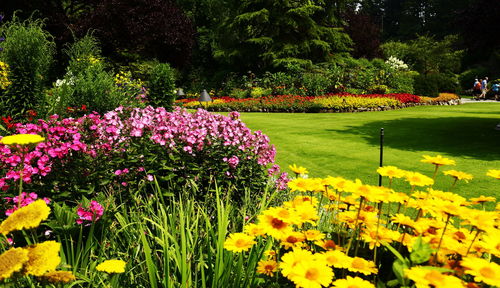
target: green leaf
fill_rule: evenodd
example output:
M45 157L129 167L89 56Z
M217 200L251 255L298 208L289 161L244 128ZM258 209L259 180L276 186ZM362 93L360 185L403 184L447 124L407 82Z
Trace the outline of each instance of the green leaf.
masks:
M405 281L404 270L409 268L407 264L402 261L398 259L393 264L392 268L400 284L404 285Z
M420 264L428 261L430 258L434 250L433 250L429 244L423 241L421 236L420 235L417 239L417 240L413 246L413 250L411 254L410 255L410 259L413 263Z

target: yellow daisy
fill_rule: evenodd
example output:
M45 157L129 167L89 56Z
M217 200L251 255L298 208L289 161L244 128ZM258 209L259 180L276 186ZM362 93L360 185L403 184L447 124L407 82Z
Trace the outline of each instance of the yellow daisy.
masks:
M309 288L320 288L324 286L328 286L331 282L334 275L333 270L325 264L325 262L314 259L310 260L301 261L295 266L294 273L287 277L294 282L298 287Z
M281 240L280 244L286 248L288 249L290 248L303 246L302 245L306 238L304 234L300 232L293 231L288 234L284 235L281 239Z
M493 262L490 262L486 260L481 258L466 257L461 260L461 265L469 269L464 272L473 276L476 282L483 282L489 285L493 286L500 287L500 265Z
M320 254L321 256L322 254L328 266L332 266L336 268L347 268L349 267L349 263L353 260L348 256L344 253L338 250L331 250Z
M260 226L256 224L252 223L251 223L244 225L243 231L247 234L255 237L264 235L265 233L264 229Z
M332 287L339 288L375 288L375 286L368 281L358 277L355 277L347 276L346 279L338 279L331 284L335 285Z
M495 202L497 198L489 196L485 196L481 195L481 196L473 198L470 198L470 200L472 203L473 204L478 204L486 202Z
M352 272L358 272L367 275L373 274L378 272L378 270L375 265L374 261L369 261L359 257L353 257L355 258L351 258L351 260L347 269Z
M275 216L272 210L266 210L262 214L258 216L258 224L263 228L265 233L277 239L281 239L283 236L288 234L293 231L291 224L282 220Z
M498 179L500 179L500 170L492 169L491 170L487 170L489 171L485 174L488 176Z
M408 181L409 182L411 186L429 186L434 184L434 180L431 178L420 173L416 172L409 172L405 174L406 181Z
M308 173L307 169L301 166L297 166L296 164L291 164L293 165L289 165L289 169L293 172L298 175L301 175L308 174Z
M442 172L444 173L442 174L448 175L452 177L457 180L463 180L468 183L468 181L473 179L473 175L463 172L455 170L447 170Z
M391 178L402 178L405 176L406 172L407 171L398 168L394 166L384 166L378 168L377 171L381 176L383 176Z
M413 267L410 269L405 269L405 276L414 281L417 288L440 287L463 287L462 281L454 276L448 275L443 274L437 270L427 269L423 267Z
M310 251L299 248L294 248L293 251L284 254L281 258L280 268L282 275L291 279L292 275L296 273L296 268L298 264L302 261L313 261L315 257Z
M278 268L278 264L276 261L272 260L262 260L258 262L257 273L267 275L272 277L277 270Z
M429 163L437 166L448 165L455 165L455 161L447 158L445 158L440 155L438 155L434 157L427 155L423 155L424 159L420 162Z
M253 236L248 235L244 233L233 233L229 235L229 237L225 240L224 244L224 248L230 251L235 252L240 252L249 250L256 243Z

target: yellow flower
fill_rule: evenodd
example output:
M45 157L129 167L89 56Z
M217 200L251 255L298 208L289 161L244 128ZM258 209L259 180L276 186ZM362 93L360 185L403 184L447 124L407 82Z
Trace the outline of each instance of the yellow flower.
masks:
M406 181L408 181L409 182L411 186L429 186L434 184L434 180L431 178L420 173L416 172L409 172L405 175Z
M405 215L401 213L398 213L391 217L391 221L395 223L399 223L402 225L403 225L411 227L415 227L415 223L410 217Z
M474 209L470 209L462 208L463 213L460 213L460 217L465 220L462 224L468 224L473 226L482 231L487 231L495 229L496 224L496 220L498 217L498 213L493 211L485 211Z
M61 244L55 241L48 241L40 243L27 247L29 259L24 270L27 275L41 276L47 272L56 270L61 261L59 254Z
M488 176L498 179L500 179L500 170L490 169L492 170L487 170L489 171L485 174Z
M261 236L265 234L264 229L260 226L253 223L248 223L250 224L245 225L243 231L247 234L254 237Z
M96 270L99 271L109 273L124 273L125 271L126 262L122 260L119 260L114 259L110 260L107 260L103 262L96 266Z
M18 144L19 145L23 145L34 144L42 142L46 139L45 138L39 135L33 134L15 134L17 135L6 136L1 139L0 138L0 142L1 144L10 145L14 145Z
M321 240L325 238L325 234L320 231L311 229L311 230L304 231L304 234L307 240L310 241L314 241Z
M309 251L298 248L294 248L293 251L284 254L281 258L280 268L283 276L290 278L296 271L296 266L302 261L311 261L315 258L313 254Z
M368 281L358 277L355 277L347 276L346 279L338 279L331 284L335 285L332 287L339 288L375 288L375 286Z
M258 216L259 225L264 229L265 233L277 239L281 239L285 235L289 234L292 230L291 223L284 221L280 219L274 215L273 211L268 209Z
M277 270L278 268L278 264L276 261L272 260L262 260L258 262L257 273L262 274L264 274L272 277Z
M43 220L47 219L50 212L50 208L49 208L44 200L37 200L26 206L22 207L15 211L5 220L0 224L0 234L6 235L13 231L38 227Z
M489 285L496 287L500 287L500 265L493 262L490 262L484 259L480 258L466 257L462 259L461 264L464 267L469 268L464 272L474 276L474 280L477 282L483 282Z
M473 198L470 198L470 200L472 203L473 204L478 204L486 202L495 202L496 200L496 198L495 197L485 196L481 195L481 196Z
M301 192L314 191L316 188L317 184L313 179L307 178L297 178L288 182L288 186L291 190L292 192L297 191Z
M293 172L298 175L308 174L308 173L307 169L301 166L297 166L296 164L291 164L293 165L289 165L289 169Z
M338 250L331 250L325 252L319 255L323 255L325 261L328 266L332 266L336 268L346 268L348 267L350 262L351 262L351 257L348 256L344 253Z
M294 273L287 277L294 282L298 287L309 288L320 288L323 286L328 286L331 282L334 275L333 270L329 267L328 267L324 261L319 261L316 259L310 259L301 261L295 266Z
M373 250L375 246L379 247L382 242L389 243L395 240L398 240L400 236L399 232L380 226L377 231L377 227L368 228L363 230L361 234L363 241L369 243L369 248Z
M358 272L367 275L377 273L378 271L373 261L369 261L359 257L353 257L355 258L351 258L351 260L347 269L352 272Z
M442 274L442 273L436 270L429 269L422 267L413 267L410 269L406 269L404 270L406 277L414 281L417 288L422 288L435 287L463 287L462 281L454 276Z
M288 234L284 235L281 239L281 245L288 249L289 248L298 247L302 246L303 242L306 238L304 234L300 232L297 232L293 231Z
M385 176L391 178L402 178L405 176L406 172L407 171L398 168L394 166L384 166L378 168L377 171L381 176Z
M446 175L448 175L452 177L457 180L463 180L468 183L468 180L472 180L473 178L473 176L464 172L453 170L447 170L443 172Z
M492 229L483 234L480 244L489 253L495 255L496 257L500 257L500 230L498 229Z
M286 207L293 208L297 208L303 205L311 205L315 208L318 204L319 200L315 197L306 196L298 195L300 196L296 196L293 200L284 202L283 206Z
M440 155L438 155L434 157L432 157L428 155L424 155L422 156L426 159L421 160L421 162L434 164L434 165L438 166L447 165L455 165L455 161L447 158L445 158Z
M5 252L0 255L0 281L9 278L12 274L21 270L23 266L28 260L28 251L22 248L11 248Z
M298 220L296 224L300 226L301 225L305 223L309 223L314 226L318 225L317 224L316 222L319 218L318 213L318 211L314 205L313 205L309 202L303 202L303 204L295 207L295 211L293 212L296 216Z
M59 283L68 283L77 279L76 278L70 271L50 271L52 272L48 272L41 276L42 279L50 283L56 284Z
M292 224L297 224L301 223L295 212L295 211L281 207L272 207L263 212L263 214L271 215L284 222Z
M250 236L244 233L234 233L229 235L229 237L225 240L224 244L224 248L230 251L235 252L240 252L249 250L252 246L256 243L253 236Z

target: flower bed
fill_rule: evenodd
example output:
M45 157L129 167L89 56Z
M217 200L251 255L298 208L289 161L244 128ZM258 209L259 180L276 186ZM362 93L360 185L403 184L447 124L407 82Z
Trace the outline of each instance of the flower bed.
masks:
M137 184L143 181L151 181L154 176L161 182L174 182L180 185L209 185L213 180L217 180L219 185L234 185L238 183L257 190L267 183L268 173L267 168L274 163L275 149L269 142L268 137L259 131L253 132L238 119L238 112L231 113L229 117L211 114L202 109L192 114L178 107L172 112L168 112L163 108L125 109L121 107L102 115L94 113L75 119L71 118L59 119L55 115L47 121L41 119L35 124L14 124L11 128L16 133L43 135L46 140L36 145L31 149L10 147L0 143L0 189L9 193L20 178L35 191L43 196L58 197L69 196L73 193L90 193L101 186L114 185L123 189L132 184ZM280 177L278 168L274 167L273 173Z
M198 107L202 107L210 111L226 111L255 112L347 112L370 111L376 111L400 108L419 105L429 105L440 104L444 102L449 102L454 104L458 96L444 96L433 99L424 98L416 95L400 93L382 94L369 94L357 95L346 93L330 94L315 97L309 96L287 95L271 96L256 98L236 99L229 97L220 97L211 102L200 103L195 99L183 99L177 101L177 105L191 108Z

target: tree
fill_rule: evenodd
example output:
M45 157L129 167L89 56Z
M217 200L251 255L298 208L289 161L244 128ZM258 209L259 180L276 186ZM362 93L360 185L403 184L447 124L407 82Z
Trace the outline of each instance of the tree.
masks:
M82 35L86 34L88 30L94 31L94 35L99 39L103 46L103 54L110 54L122 50L128 50L144 57L155 58L163 62L168 62L177 67L182 67L188 63L194 43L195 30L189 18L172 1L156 0L105 0L99 1L95 0L93 8L88 11L86 15L79 17L79 21L75 27L78 33Z
M382 56L381 55L380 50L380 37L381 35L379 26L373 22L372 17L362 12L357 12L352 10L344 15L347 23L345 30L353 41L354 45L351 55L360 59L361 57L370 59Z
M228 19L220 26L218 36L218 43L214 52L216 58L228 64L233 65L243 71L250 69L258 71L263 71L271 69L279 69L291 64L307 67L314 63L326 61L337 53L344 53L350 50L351 40L347 34L339 27L334 26L335 15L331 14L331 7L326 6L323 1L297 0L299 1L273 0L244 0L239 3L236 17Z

